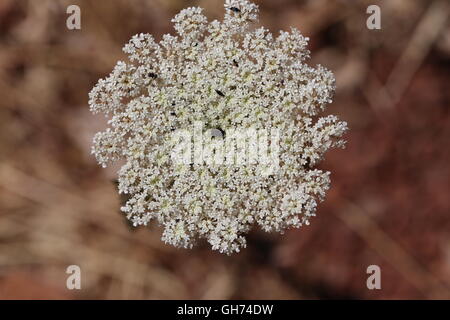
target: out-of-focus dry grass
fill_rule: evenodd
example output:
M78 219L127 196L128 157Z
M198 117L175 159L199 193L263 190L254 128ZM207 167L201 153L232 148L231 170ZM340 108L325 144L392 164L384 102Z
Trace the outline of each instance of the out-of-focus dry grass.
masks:
M175 249L160 242L160 229L156 226L146 229L131 229L119 212L120 200L112 182L116 169L101 170L89 154L92 135L104 126L104 118L89 115L86 95L98 79L109 73L116 61L124 58L120 48L136 32L150 32L158 38L164 33L172 32L170 18L185 5L201 5L211 18L221 18L222 0L185 1L177 0L26 1L1 0L0 8L0 298L157 298L161 299L262 298L270 299L337 298L450 298L450 168L449 75L450 31L446 1L378 0L382 10L382 31L370 31L365 28L367 0L358 2L326 0L303 1L285 0L260 0L261 23L275 31L295 26L311 39L312 63L321 63L336 72L338 89L330 110L349 122L348 149L331 151L322 166L332 171L333 188L310 226L288 232L283 236L252 232L247 250L230 257L211 252L206 244L190 251ZM65 288L65 269L70 263L82 267L82 290L74 292ZM82 31L70 31L65 28L66 6L79 3L82 11ZM366 267L372 264L381 265L383 290L369 291L366 287Z

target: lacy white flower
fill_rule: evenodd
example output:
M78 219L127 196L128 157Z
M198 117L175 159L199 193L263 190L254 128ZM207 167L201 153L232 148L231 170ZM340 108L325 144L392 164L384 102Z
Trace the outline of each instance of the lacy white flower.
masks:
M129 195L129 199L121 209L135 226L146 225L154 218L164 228L162 240L177 247L191 248L198 239L206 239L214 250L229 254L235 252L246 246L245 234L256 224L266 231L279 231L308 224L311 217L315 215L317 204L323 200L330 185L329 172L314 169L329 148L345 146L342 137L348 125L334 116L320 116L334 93L334 76L322 66L310 67L305 62L309 57L306 39L294 28L275 37L265 29L255 27L259 8L246 0L226 0L224 20L208 22L201 8L186 8L173 19L177 36L165 35L158 44L150 34L137 34L124 48L131 62L118 62L111 74L98 82L89 95L89 104L94 113L101 112L109 116L109 129L96 134L92 152L103 167L117 160L126 160L118 174L119 192ZM242 129L256 134L237 137L242 146L249 145L256 139L260 148L272 151L276 149L276 168L258 158L245 162L240 161L212 162L199 157L208 145L214 142L213 153L219 150L217 142ZM181 130L195 130L195 123L203 123L201 130L189 138L194 145L200 143L202 148L187 155L191 161L180 162L174 161L173 152L177 145L175 133ZM232 147L235 153L225 153L227 159L250 158L252 153L238 145ZM275 137L269 134L276 129L279 134ZM194 141L198 135L204 138Z

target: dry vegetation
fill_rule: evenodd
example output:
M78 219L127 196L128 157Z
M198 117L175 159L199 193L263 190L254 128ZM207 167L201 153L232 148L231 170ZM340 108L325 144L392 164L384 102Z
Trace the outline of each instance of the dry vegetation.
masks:
M321 63L336 72L338 88L332 111L349 122L348 149L331 151L322 167L332 170L333 188L310 226L288 232L283 236L254 232L249 238L249 247L241 253L230 257L212 252L207 245L191 250L177 250L160 242L160 231L157 226L146 229L131 229L119 211L120 201L112 181L116 171L100 169L90 155L91 136L103 126L104 118L90 116L86 95L98 79L109 73L116 61L125 57L120 48L136 32L150 32L158 38L164 33L172 32L170 18L187 4L205 7L210 17L219 18L222 13L222 0L185 1L177 0L43 1L1 0L0 8L0 298L124 298L145 299L280 298L450 298L450 166L449 76L450 32L447 1L379 0L383 12L382 31L369 31L365 27L367 1L304 0L260 0L261 22L273 31L294 25L310 38L314 63ZM76 292L65 289L65 268L71 264L80 265L83 271L82 290ZM82 11L82 31L70 31L65 28L66 6L78 3ZM380 264L382 271L382 291L366 290L366 266Z

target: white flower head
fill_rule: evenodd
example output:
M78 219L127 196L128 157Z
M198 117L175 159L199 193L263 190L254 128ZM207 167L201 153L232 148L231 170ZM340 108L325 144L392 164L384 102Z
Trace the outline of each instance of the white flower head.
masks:
M330 185L329 173L315 168L329 148L345 146L342 136L347 129L346 123L333 116L320 116L331 101L335 87L333 74L321 66L311 67L304 63L308 59L307 40L296 28L273 37L266 29L254 27L258 17L258 7L246 0L225 0L225 20L208 22L200 8L184 8L173 20L177 36L165 35L158 44L150 34L136 34L124 48L131 62L119 62L110 75L98 82L89 95L89 104L93 113L101 112L110 116L109 128L95 135L92 151L100 165L105 166L117 160L126 160L118 174L119 192L129 195L129 200L121 209L135 226L145 225L156 219L164 228L162 240L177 247L191 248L198 239L205 238L214 250L230 254L246 246L245 234L256 224L266 231L278 231L309 224L309 219L315 215L317 204L323 200Z

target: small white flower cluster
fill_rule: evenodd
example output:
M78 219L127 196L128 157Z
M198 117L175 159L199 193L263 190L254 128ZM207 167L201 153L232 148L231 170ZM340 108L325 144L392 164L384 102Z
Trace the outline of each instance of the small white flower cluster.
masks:
M310 217L314 216L318 202L322 201L330 184L329 173L314 168L329 148L344 146L342 137L348 125L334 116L319 117L334 94L334 78L332 73L321 66L311 67L304 63L308 57L307 40L295 28L274 38L266 29L253 27L258 15L258 7L246 0L225 0L225 20L208 22L200 8L186 8L173 19L178 36L165 35L158 44L150 34L135 35L123 50L129 55L130 63L119 62L110 75L99 81L90 94L89 104L94 113L101 112L110 117L108 130L96 134L92 151L101 165L105 166L119 159L127 160L119 172L119 192L129 195L129 199L122 209L135 226L148 224L154 218L164 227L162 240L177 247L191 248L200 237L206 239L214 250L229 254L235 252L246 246L244 235L256 223L265 231L283 231L287 228L309 224ZM279 148L279 168L271 174L260 174L261 166L233 165L176 164L171 161L171 138L175 130L192 127L195 122L202 122L207 130L213 128L226 134L235 128L280 129Z

